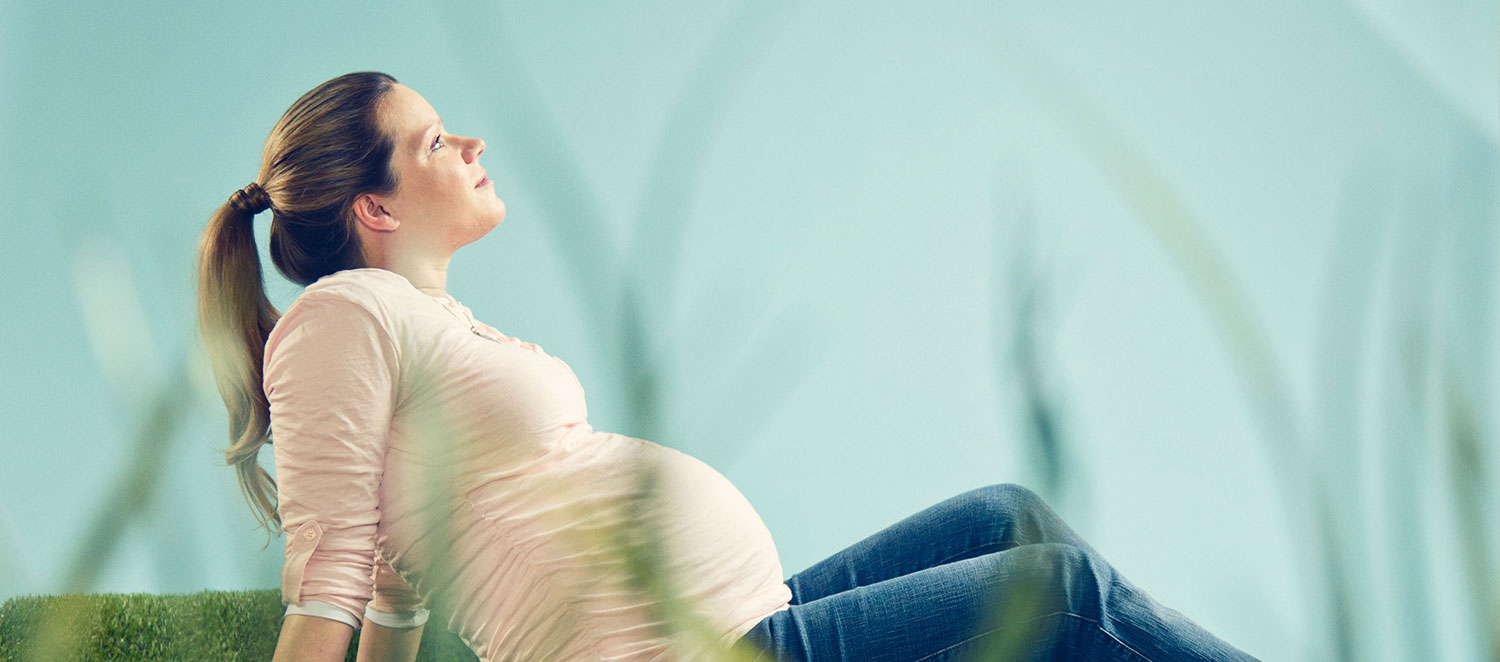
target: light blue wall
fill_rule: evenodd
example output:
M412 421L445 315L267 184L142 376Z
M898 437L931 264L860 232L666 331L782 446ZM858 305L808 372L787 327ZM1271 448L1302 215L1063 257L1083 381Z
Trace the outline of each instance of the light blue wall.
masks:
M1493 347L1500 67L1494 2L1271 2L993 3L515 3L69 3L0 3L0 377L0 595L64 591L89 531L104 532L143 437L168 444L142 514L122 521L90 591L178 592L277 585L281 542L264 549L223 457L225 414L194 346L192 273L195 243L212 209L255 176L262 141L285 107L317 82L351 70L386 70L427 97L453 131L486 139L485 164L509 210L503 226L455 256L449 290L488 322L569 362L587 389L594 428L652 438L707 460L740 487L770 526L789 574L935 501L984 484L1015 481L1034 486L1136 584L1264 660L1480 659L1483 609L1500 600L1494 532L1496 472ZM1057 427L1061 483L1048 483L1027 401L1038 394ZM162 434L148 433L148 411L175 384L192 386ZM657 416L643 420L628 384L644 369L657 379ZM298 290L274 276L270 292L283 308Z

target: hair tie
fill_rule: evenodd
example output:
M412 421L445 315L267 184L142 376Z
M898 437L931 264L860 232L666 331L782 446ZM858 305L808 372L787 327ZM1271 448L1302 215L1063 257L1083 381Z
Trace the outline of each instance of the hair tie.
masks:
M254 215L269 208L271 204L269 196L259 183L253 182L232 194L229 200L234 209L240 213Z

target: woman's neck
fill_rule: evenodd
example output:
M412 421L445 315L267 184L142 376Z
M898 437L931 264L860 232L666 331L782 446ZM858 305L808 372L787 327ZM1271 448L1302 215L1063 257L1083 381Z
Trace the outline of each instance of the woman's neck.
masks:
M398 257L386 260L384 264L372 265L400 274L418 290L431 295L446 295L447 268L452 255L446 257L424 259L420 256L409 256L404 259Z

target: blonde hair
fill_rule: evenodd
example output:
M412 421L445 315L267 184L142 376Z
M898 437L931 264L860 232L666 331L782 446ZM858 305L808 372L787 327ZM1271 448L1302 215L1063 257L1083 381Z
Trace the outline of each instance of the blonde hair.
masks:
M379 72L357 72L333 78L304 94L283 115L266 140L256 181L230 197L212 216L198 248L198 324L218 388L228 413L230 445L225 452L227 463L235 468L242 491L260 525L267 529L268 540L280 531L275 481L257 461L261 446L271 442L269 405L263 389L263 360L266 340L281 314L266 297L252 221L257 212L268 208L272 213L269 243L271 260L284 277L304 287L335 271L367 266L352 214L353 200L362 193L393 193L397 182L389 164L394 141L379 128L378 103L397 81Z

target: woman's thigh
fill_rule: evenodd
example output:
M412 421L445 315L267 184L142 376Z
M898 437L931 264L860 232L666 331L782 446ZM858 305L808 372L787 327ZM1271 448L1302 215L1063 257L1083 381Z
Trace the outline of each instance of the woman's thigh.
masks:
M1093 552L1089 546L1033 492L1015 484L997 484L974 489L946 500L904 519L825 559L794 575L786 582L793 595L792 604L802 604L861 586L869 585L941 565L1024 545L1044 543L1065 543Z
M1099 628L1099 605L1093 600L1108 583L1087 551L1070 545L1049 543L1021 546L942 564L862 586L797 605L768 617L741 640L768 659L802 662L934 662L952 660L1037 660L1060 659L1119 660L1141 661L1145 659Z

